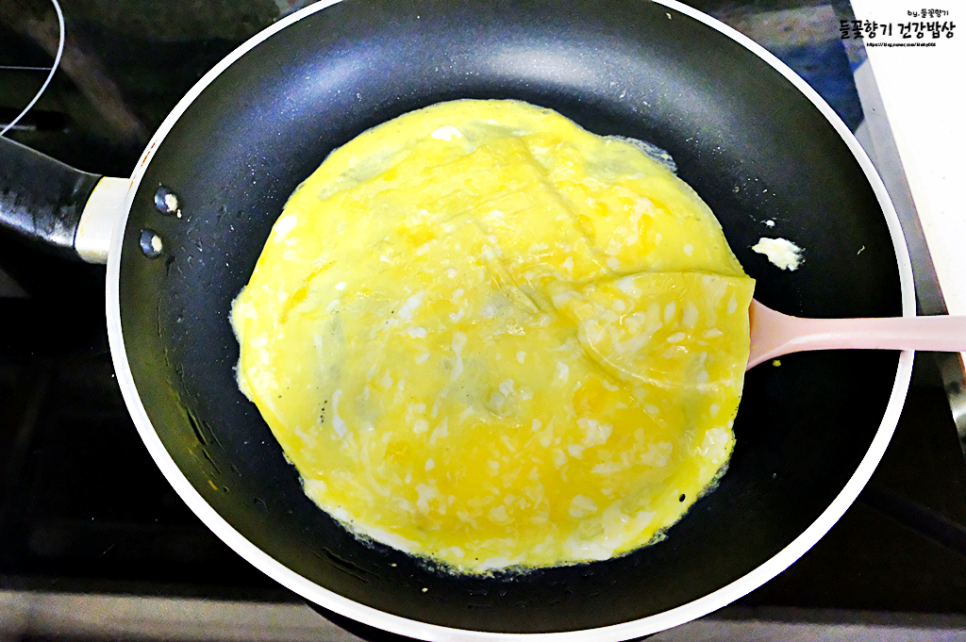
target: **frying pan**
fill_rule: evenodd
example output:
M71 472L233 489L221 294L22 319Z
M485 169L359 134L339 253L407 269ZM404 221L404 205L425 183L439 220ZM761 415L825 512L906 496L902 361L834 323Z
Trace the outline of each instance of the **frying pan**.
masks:
M239 351L228 320L229 304L245 284L287 196L336 148L372 126L417 108L456 98L514 98L555 109L593 132L643 138L670 152L681 175L714 209L738 258L757 282L756 298L781 312L814 317L914 316L910 263L895 213L867 157L841 121L802 80L753 42L683 4L637 0L347 0L307 7L257 35L214 68L181 101L151 141L130 181L111 185L1 140L2 216L28 236L53 237L67 254L79 247L88 259L108 254L107 323L118 381L141 437L171 484L211 529L252 564L317 605L379 629L426 640L490 640L508 634L540 634L556 640L617 640L646 635L709 613L760 586L796 560L832 526L866 483L892 435L910 379L912 353L850 351L793 355L747 373L730 467L716 491L699 500L664 541L615 560L487 578L450 576L384 546L362 544L308 500L257 410L239 392L232 372ZM782 272L749 249L764 235L785 236L804 248L805 264L796 272ZM177 195L178 213L167 214L155 203L160 187Z

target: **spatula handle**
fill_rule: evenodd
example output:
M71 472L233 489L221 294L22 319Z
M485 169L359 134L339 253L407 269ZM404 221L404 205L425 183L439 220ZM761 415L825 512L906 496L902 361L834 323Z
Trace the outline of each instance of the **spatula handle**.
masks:
M796 319L794 330L798 336L790 343L802 350L831 349L883 349L951 352L966 351L966 317L954 316L922 316L918 317L851 319Z
M754 301L751 308L752 336L751 356L748 367L782 355L803 351L845 349L876 349L954 352L966 352L966 316L934 316L887 318L829 319L810 319L785 315Z

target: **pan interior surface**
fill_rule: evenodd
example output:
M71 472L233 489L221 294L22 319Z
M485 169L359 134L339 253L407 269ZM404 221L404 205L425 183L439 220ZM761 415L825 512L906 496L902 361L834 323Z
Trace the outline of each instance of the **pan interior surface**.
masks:
M264 243L289 194L335 149L366 129L414 109L456 98L511 98L554 109L596 134L641 138L670 152L680 174L714 210L737 257L757 283L756 298L785 313L822 317L902 315L900 278L888 224L867 176L831 122L785 77L756 54L699 21L657 3L613 0L485 2L348 0L297 20L253 47L215 78L185 109L151 157L133 201L121 244L119 293L123 338L133 379L154 432L195 491L245 539L308 581L351 601L415 621L473 631L528 633L579 631L646 618L693 602L745 576L785 548L818 518L848 482L876 436L894 386L899 356L888 352L813 353L784 357L780 368L764 365L750 371L734 429L737 442L728 471L716 491L698 501L662 542L621 558L572 567L485 578L448 576L387 547L362 544L303 495L298 479L254 406L239 391L233 374L239 351L229 321L230 303L247 282ZM749 249L764 235L782 235L804 248L805 263L795 272L782 272ZM177 195L182 216L163 215L155 206L155 193L162 185ZM157 234L164 248L157 258L146 258L139 243L145 229Z

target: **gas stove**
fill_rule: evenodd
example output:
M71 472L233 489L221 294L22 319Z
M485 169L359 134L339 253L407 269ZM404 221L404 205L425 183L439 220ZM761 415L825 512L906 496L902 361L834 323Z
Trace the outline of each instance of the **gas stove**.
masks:
M63 261L0 233L0 521L0 636L84 639L380 639L380 635L330 614L323 618L297 597L254 569L213 535L185 506L149 458L125 409L108 353L104 315L105 268ZM966 635L966 469L940 370L931 354L918 355L913 386L889 450L865 491L830 533L788 570L735 604L694 623L654 636L654 640L743 639L758 636L842 639L946 639ZM300 6L296 1L137 2L97 0L76 5L65 3L66 36L61 68L35 107L6 135L86 171L121 176L130 174L150 133L198 78L244 39ZM874 100L875 84L864 76L862 41L841 39L838 24L853 17L848 2L695 0L688 3L728 23L769 49L808 81L864 141L872 138L864 108ZM44 0L0 0L0 130L26 105L46 77L57 42L56 23ZM903 222L913 250L921 306L938 313L943 305L912 211Z

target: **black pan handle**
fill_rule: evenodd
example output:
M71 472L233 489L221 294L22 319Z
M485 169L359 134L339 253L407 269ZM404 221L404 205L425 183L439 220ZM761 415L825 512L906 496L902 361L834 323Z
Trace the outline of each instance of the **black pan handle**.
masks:
M28 240L61 257L81 260L75 248L75 240L84 208L101 176L81 171L16 142L0 136L0 226L10 229Z

